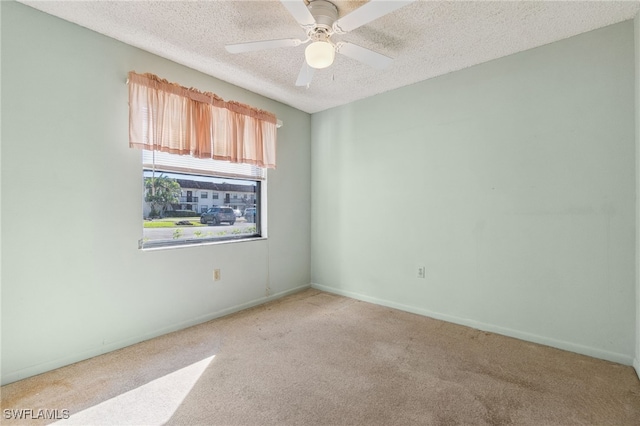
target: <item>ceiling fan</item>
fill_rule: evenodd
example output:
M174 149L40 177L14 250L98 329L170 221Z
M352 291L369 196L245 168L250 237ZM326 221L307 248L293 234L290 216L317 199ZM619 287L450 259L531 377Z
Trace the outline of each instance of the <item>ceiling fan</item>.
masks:
M411 3L416 0L372 0L348 14L338 19L338 8L331 2L324 0L310 0L307 6L304 0L280 0L285 7L303 29L308 37L304 40L296 39L282 39L250 42L226 45L226 50L231 53L241 53L281 47L292 47L311 42L305 49L305 60L296 81L296 86L308 86L312 80L315 69L321 69L332 65L336 52L379 69L383 69L391 63L392 59L384 55L354 44L340 41L335 42L330 39L335 34L342 35Z

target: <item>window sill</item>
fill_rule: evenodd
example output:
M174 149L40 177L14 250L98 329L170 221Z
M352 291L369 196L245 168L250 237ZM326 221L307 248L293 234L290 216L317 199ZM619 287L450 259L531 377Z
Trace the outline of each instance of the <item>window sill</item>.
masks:
M232 244L250 242L260 241L269 239L265 236L260 236L258 237L245 238L233 239L229 239L217 241L212 241L192 242L194 243L187 242L179 244L175 244L163 245L148 247L139 247L139 251L146 252L165 250L188 248L191 248L203 246L210 246L228 244Z

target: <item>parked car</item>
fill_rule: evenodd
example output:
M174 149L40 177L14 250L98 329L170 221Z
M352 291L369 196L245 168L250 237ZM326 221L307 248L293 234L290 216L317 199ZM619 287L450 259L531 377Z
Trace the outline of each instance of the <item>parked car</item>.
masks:
M247 222L255 222L256 220L256 208L251 207L244 210L244 216Z
M234 211L229 207L212 207L205 212L201 215L200 222L204 224L210 222L214 225L217 225L223 222L229 223L229 225L234 225L236 218Z
M242 213L240 209L234 209L234 213L236 217L237 218L242 216Z

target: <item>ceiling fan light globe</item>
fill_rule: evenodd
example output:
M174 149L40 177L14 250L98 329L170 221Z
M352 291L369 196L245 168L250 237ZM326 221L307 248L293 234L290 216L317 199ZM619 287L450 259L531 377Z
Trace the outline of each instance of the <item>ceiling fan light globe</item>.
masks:
M335 56L335 49L330 43L323 41L316 41L307 46L305 50L305 58L309 66L318 69L329 67L333 63Z

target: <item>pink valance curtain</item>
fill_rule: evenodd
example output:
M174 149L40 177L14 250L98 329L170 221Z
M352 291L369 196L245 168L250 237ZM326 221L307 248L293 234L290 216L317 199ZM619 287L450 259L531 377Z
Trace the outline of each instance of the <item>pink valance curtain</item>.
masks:
M276 116L272 113L233 101L225 101L213 93L203 92L166 81L152 74L138 74L132 71L129 76L130 147L167 152L182 155L256 165L265 168L276 168Z

